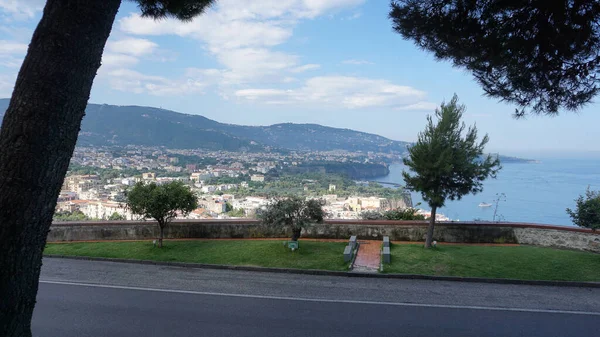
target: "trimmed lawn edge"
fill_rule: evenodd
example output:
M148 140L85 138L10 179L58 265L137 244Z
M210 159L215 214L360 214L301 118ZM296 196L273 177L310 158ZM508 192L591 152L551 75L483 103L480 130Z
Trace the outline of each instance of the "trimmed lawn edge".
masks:
M247 266L208 264L180 262L173 262L146 260L76 256L45 254L43 258L55 258L79 260L112 262L151 265L170 266L187 268L210 269L232 270L262 272L282 273L312 275L329 276L359 277L368 278L397 279L447 281L479 283L527 285L545 286L568 287L593 288L600 288L600 282L566 281L532 280L527 280L496 278L468 277L423 275L411 274L381 274L356 272L334 271L310 269L281 268L267 267Z

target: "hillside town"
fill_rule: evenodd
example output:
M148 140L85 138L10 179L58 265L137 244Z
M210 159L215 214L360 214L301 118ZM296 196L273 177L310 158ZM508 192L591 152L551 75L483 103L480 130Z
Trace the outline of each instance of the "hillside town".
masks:
M265 173L278 165L285 166L296 166L300 163L310 161L317 161L347 163L389 163L400 160L401 156L395 153L353 152L341 150L327 151L293 151L245 152L214 151L199 149L170 149L163 147L150 147L129 145L124 147L76 147L71 161L72 165L90 166L99 168L121 170L125 169L146 170L163 170L169 172L195 172L202 169L202 163L233 163L227 168L235 170L245 168L256 172Z
M288 154L272 153L248 153L210 152L198 150L180 150L129 146L125 148L101 148L85 147L76 149L71 164L71 169L64 181L56 209L57 213L82 213L86 218L105 220L112 219L141 220L125 207L125 191L138 182L161 184L177 180L187 184L198 197L199 207L187 215L178 218L195 219L250 218L255 216L257 210L265 206L272 200L273 196L265 193L252 194L252 187L262 187L269 178L268 174L274 170L300 166L307 161L333 161L355 163L384 163L395 159L393 155L368 153L352 153L343 151L321 152L293 152ZM413 206L409 196L401 198L370 195L339 193L344 187L329 183L326 191L313 190L316 181L304 179L300 186L306 197L323 200L325 210L329 218L342 219L359 219L364 211L382 211ZM438 221L449 220L442 215L437 215ZM428 215L426 211L420 210L422 214Z

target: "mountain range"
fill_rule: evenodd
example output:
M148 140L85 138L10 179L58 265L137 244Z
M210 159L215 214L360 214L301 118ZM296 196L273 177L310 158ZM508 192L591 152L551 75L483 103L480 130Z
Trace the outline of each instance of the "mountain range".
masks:
M260 150L271 148L284 150L323 151L338 150L393 153L404 153L409 142L395 141L378 135L347 129L329 127L316 124L300 124L286 123L267 126L246 126L221 123L199 115L185 114L159 108L136 106L121 106L102 104L88 104L78 140L78 146L140 145L145 146L164 146L170 148L197 148L210 150L245 151ZM0 118L3 117L9 103L9 99L0 99Z
M249 126L221 123L199 115L186 114L158 108L137 106L121 106L102 104L88 104L78 139L78 146L121 146L130 145L153 146L163 146L174 149L196 149L238 151L288 150L305 151L324 151L339 150L405 154L409 142L391 140L378 135L347 129L329 127L316 124L303 124L285 123L266 126ZM500 155L500 160L504 163L519 163L536 162L533 160L510 157ZM3 118L10 99L0 99L0 118Z

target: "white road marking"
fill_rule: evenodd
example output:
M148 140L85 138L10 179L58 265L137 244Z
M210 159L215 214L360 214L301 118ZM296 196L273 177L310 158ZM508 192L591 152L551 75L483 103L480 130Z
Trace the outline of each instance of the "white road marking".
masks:
M428 304L397 302L369 301L357 300L342 300L309 298L303 298L276 296L241 294L222 293L167 289L162 289L141 287L99 284L73 282L67 281L60 281L40 280L39 282L45 284L65 285L89 287L113 289L118 289L142 291L183 294L230 297L278 300L307 302L328 303L362 304L373 305L384 305L389 306L412 307L437 308L454 309L480 310L493 311L526 312L536 313L565 314L595 316L600 316L600 312L577 311L544 309L535 309L502 307L470 306L435 304Z

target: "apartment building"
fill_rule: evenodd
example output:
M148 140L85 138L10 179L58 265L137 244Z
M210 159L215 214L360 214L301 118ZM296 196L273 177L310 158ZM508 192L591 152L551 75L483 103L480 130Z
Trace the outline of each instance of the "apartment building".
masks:
M63 183L62 190L67 191L78 193L92 189L98 187L100 184L100 180L99 176L95 175L74 175L66 177Z
M80 206L80 211L88 217L98 219L107 219L114 213L124 216L126 220L136 220L140 217L133 214L121 204L116 202L102 201L88 201L88 202Z

